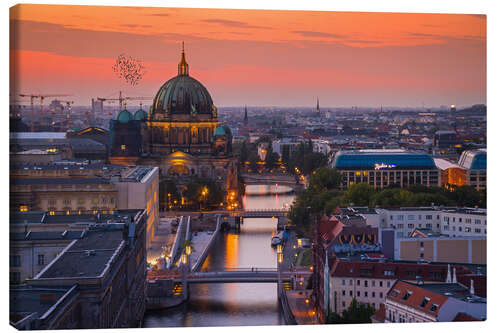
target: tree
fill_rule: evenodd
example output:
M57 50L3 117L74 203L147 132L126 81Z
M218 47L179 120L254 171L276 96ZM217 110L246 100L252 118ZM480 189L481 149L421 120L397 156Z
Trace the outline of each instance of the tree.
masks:
M187 184L186 190L183 193L188 202L188 205L192 208L199 208L203 206L206 208L210 206L220 206L224 199L225 195L225 191L220 187L218 183L210 179L204 179L194 178L191 182Z
M314 171L314 172L311 176L309 186L313 190L318 192L324 189L330 190L331 189L335 189L339 188L341 183L343 180L343 175L337 170L333 168L325 167L320 167Z
M358 206L366 206L370 205L370 201L372 196L376 193L375 189L367 183L360 183L354 184L349 186L349 187L345 192L342 199L343 199L344 204L348 205L352 204Z
M180 202L180 195L174 182L170 180L162 180L159 184L159 203L160 209L165 210L171 209L174 205L174 201Z
M371 317L376 311L374 307L367 303L359 302L354 297L349 307L342 312L342 315L338 315L337 313L330 313L327 318L326 321L327 324L352 324L367 323L371 323Z

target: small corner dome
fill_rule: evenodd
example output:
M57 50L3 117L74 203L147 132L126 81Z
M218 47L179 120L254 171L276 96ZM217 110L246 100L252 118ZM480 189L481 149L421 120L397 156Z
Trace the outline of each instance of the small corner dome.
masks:
M224 126L218 126L214 132L213 136L224 136L228 134L225 129Z
M147 113L141 108L135 112L134 117L135 120L139 120L142 121L147 119Z
M118 115L117 120L121 123L127 123L132 120L134 119L134 118L130 112L126 110L122 110Z

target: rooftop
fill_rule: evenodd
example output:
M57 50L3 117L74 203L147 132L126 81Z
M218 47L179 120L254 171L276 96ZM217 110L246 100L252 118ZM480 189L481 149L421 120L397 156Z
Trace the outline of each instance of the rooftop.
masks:
M486 170L487 166L487 154L486 149L480 149L476 150L472 150L464 151L460 157L458 164L462 167L466 169L481 170Z
M14 323L18 322L30 314L37 312L39 317L41 317L46 313L65 295L69 294L74 288L72 287L63 287L57 288L53 287L49 288L41 287L32 287L24 285L20 286L11 286L9 295L10 315L10 320Z
M72 245L70 245L34 279L55 278L71 278L100 277L111 263L112 257L119 251L120 247L124 245L123 234L123 230L89 230L84 238L78 240Z
M109 180L102 178L92 177L79 178L75 177L59 178L51 177L53 178L11 178L11 184L14 185L64 185L85 184L89 185L104 184L110 184Z
M378 170L383 169L407 169L412 168L433 169L437 168L434 162L430 155L424 153L409 151L398 149L371 149L368 150L339 151L335 156L333 167L341 169L374 169Z
M56 139L61 140L66 139L66 132L10 132L10 139Z

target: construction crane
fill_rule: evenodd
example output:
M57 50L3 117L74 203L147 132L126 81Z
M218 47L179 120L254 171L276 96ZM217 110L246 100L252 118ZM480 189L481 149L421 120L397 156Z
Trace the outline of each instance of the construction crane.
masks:
M152 97L123 97L121 91L119 91L119 97L117 98L103 98L97 97L97 100L100 101L118 101L119 103L119 109L120 113L122 111L123 103L124 101L129 100L151 100L154 98Z
M35 115L34 108L34 99L39 97L40 101L40 114L44 113L43 112L43 102L44 98L51 97L59 97L72 96L68 94L49 94L45 95L41 94L19 94L20 97L29 97L30 99L31 111L31 131L34 132Z

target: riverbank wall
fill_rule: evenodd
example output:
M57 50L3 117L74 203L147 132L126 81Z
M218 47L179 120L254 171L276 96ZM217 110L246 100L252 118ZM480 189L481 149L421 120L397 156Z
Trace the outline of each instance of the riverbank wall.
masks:
M203 250L202 253L194 264L191 270L195 272L199 270L202 266L207 257L210 250L213 246L221 229L222 219L220 215L219 216L218 214L217 219L216 227L207 245Z

